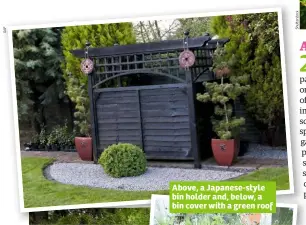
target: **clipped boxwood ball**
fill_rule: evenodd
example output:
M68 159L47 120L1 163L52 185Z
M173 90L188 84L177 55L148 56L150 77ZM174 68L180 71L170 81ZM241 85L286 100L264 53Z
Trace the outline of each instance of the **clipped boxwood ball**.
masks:
M147 163L145 155L141 148L135 145L127 143L117 143L119 144L114 144L106 148L101 155L99 159L99 163L103 168L106 174L117 178L121 177L125 177L138 176L142 174L146 171Z

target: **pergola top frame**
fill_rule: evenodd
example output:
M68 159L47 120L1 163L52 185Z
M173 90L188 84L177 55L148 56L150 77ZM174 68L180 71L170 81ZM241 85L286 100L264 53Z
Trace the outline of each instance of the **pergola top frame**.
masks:
M159 53L178 50L183 50L183 39L179 39L175 40L168 40L157 42L122 45L123 46L118 45L107 47L89 48L88 57L93 57L95 58L111 56L130 55L148 53ZM212 39L211 36L203 36L199 37L193 38L188 38L188 47L191 49L203 48L205 50L214 50L218 42L222 47L225 43L229 42L229 38L219 39ZM77 49L70 52L74 55L79 58L84 58L84 49Z
M109 47L88 48L87 56L93 59L95 66L95 70L92 76L92 82L93 88L98 88L104 83L116 78L120 81L120 77L124 75L132 75L138 73L145 74L156 74L163 75L173 80L172 81L186 82L184 69L179 66L179 55L184 49L184 43L186 39L168 40L157 42L132 44L120 46L121 45L116 45ZM212 54L218 45L223 46L230 40L228 38L220 39L212 39L212 37L208 35L194 38L188 38L188 48L193 51L196 57L195 64L190 68L192 79L195 81L212 67ZM70 52L78 58L85 58L85 49L77 49ZM86 43L87 47L90 43Z

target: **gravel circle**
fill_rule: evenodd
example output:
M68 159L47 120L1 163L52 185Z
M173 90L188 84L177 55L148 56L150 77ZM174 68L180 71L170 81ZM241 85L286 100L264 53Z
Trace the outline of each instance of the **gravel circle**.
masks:
M256 144L250 144L246 152L243 157L247 158L268 159L272 159L287 160L287 151L285 147L273 147Z
M135 177L112 178L105 173L101 165L97 164L67 163L54 163L46 168L45 175L48 179L51 179L61 183L68 184L109 189L137 191L144 191L169 190L169 181L180 180L192 180L197 181L201 180L205 181L207 180L216 181L229 179L245 174L242 172L234 171L198 169L172 168L167 168L149 167L147 171L142 175Z

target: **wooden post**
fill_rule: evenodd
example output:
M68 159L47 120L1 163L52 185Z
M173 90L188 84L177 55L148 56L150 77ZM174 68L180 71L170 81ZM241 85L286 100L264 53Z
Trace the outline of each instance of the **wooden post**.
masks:
M95 104L96 98L93 93L93 89L92 80L93 73L92 73L88 75L88 90L90 105L90 114L91 130L92 134L93 152L93 159L96 164L98 160L97 157L97 137L98 133L96 131L96 121L97 123L96 116L96 109Z
M201 168L201 161L198 146L199 146L198 141L197 129L196 120L195 108L194 89L192 75L189 69L187 69L185 73L186 74L187 90L188 99L189 117L190 129L191 141L191 145L193 153L194 161L194 167L197 168Z
M140 90L138 89L136 90L137 92L138 107L139 115L138 113L139 117L140 133L141 143L141 147L144 152L145 152L144 145L143 127L142 115L141 108Z

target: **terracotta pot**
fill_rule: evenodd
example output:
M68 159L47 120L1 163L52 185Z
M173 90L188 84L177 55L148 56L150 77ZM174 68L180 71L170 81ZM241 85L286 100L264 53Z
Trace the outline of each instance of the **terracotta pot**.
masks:
M239 141L235 140L237 139L224 140L216 139L212 139L211 144L213 152L214 157L218 165L223 166L231 166L236 159L237 159L239 146L238 145Z
M93 159L92 141L92 138L90 137L75 137L75 146L80 158L85 161L92 161Z

